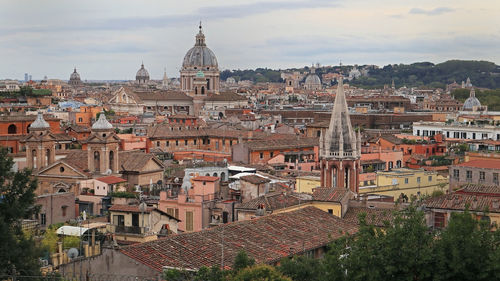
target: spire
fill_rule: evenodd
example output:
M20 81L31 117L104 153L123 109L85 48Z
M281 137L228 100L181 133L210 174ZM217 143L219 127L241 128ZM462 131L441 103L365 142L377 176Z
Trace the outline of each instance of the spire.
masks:
M50 127L49 123L45 121L43 117L43 113L40 111L38 111L37 117L35 121L34 122L30 124L30 130L42 130L49 129Z
M470 91L470 97L472 97L470 98L475 97L475 89L472 87Z
M347 158L357 158L358 152L358 146L356 142L356 136L352 127L343 86L343 79L340 77L337 88L337 92L331 116L330 124L325 136L323 151L323 157L330 158L344 159Z
M77 70L75 65L74 69L74 73L77 73Z

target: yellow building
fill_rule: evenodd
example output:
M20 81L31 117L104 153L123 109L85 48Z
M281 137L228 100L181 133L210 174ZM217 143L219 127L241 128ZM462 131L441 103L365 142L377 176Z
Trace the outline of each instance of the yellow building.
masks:
M362 194L366 193L393 196L396 201L402 193L409 198L412 196L427 195L431 195L435 190L439 190L443 191L447 190L449 183L447 177L442 176L434 171L427 171L419 169L398 168L400 169L394 169L390 171L381 171L376 173L376 187L360 188L359 193Z
M107 231L113 234L115 242L126 244L147 242L158 239L158 236L163 236L174 233L177 233L178 219L156 208L146 207L142 209L137 205L114 205L109 209L111 221L107 227Z
M306 193L311 194L313 193L313 189L321 186L321 181L320 177L310 176L302 176L296 178L296 192L301 193Z

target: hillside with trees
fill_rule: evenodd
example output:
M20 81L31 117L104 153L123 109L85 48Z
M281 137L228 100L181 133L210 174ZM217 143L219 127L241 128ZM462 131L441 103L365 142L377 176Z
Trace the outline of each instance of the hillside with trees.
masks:
M349 82L356 86L364 88L381 88L385 85L390 85L394 79L396 87L437 87L445 89L446 85L455 82L460 83L470 77L474 86L493 89L500 88L500 67L494 63L486 61L477 61L452 60L437 64L429 62L420 62L409 64L395 64L389 65L379 68L364 65L358 66L358 70L365 67L369 69L369 75L360 77ZM265 68L258 68L254 70L226 70L222 71L220 76L223 81L232 76L236 81L245 80L250 80L254 82L282 82L280 75L281 72L291 72L295 71L304 72L309 72L311 68L307 67L281 70L281 69L276 70ZM340 69L339 65L334 67L321 67L315 70L320 77L323 73L338 72ZM349 72L354 66L342 66L341 70L344 76L348 76Z

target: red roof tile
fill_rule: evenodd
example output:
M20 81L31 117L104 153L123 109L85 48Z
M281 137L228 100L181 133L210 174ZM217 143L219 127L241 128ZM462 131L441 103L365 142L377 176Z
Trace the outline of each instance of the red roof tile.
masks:
M109 208L110 211L126 212L130 212L139 213L142 211L139 209L139 205L114 205ZM145 213L149 213L155 208L148 207L147 209L146 207Z
M307 207L294 211L270 215L252 220L235 222L197 232L174 235L154 241L124 247L120 251L131 258L159 272L165 266L177 268L198 269L203 266L220 265L222 256L220 251L224 248L224 263L227 267L231 267L238 252L243 250L258 263L272 263L289 256L305 252L325 246L333 240L339 238L346 233L355 233L359 227L314 207Z
M212 176L199 176L192 178L192 180L199 181L205 181L214 182L220 179L218 178L220 177Z
M104 176L106 177L102 177L95 179L102 182L103 182L107 184L114 184L119 183L126 182L126 180L122 178L114 176Z
M470 161L455 165L455 166L468 167L480 168L489 169L500 169L500 160L473 160L471 161Z
M349 189L339 188L315 188L313 191L313 200L318 201L335 202L339 202L349 193Z

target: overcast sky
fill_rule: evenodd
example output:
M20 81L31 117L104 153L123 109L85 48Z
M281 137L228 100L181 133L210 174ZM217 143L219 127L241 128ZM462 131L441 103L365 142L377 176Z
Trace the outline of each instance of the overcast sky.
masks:
M169 77L178 77L184 54L194 43L199 21L202 20L207 44L216 55L221 69L244 69L260 67L278 68L299 67L316 62L326 65L338 64L340 60L345 64L373 64L406 63L420 61L442 62L451 59L489 60L500 64L500 0L479 0L475 1L455 0L267 0L254 1L244 0L144 0L140 1L114 0L77 1L27 0L0 0L0 78L23 79L25 72L32 74L34 79L41 79L45 74L50 78L68 79L75 65L83 79L135 79L135 74L143 60L152 79L161 79L165 67Z

